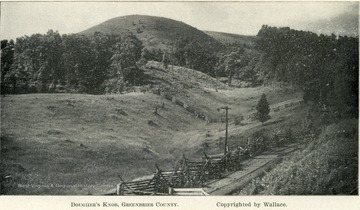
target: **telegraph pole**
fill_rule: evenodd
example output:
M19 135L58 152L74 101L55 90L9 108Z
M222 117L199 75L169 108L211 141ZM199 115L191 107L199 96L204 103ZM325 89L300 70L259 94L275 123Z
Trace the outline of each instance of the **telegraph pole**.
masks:
M230 109L232 109L227 106L224 107L221 107L221 109L225 109L226 113L226 128L225 139L225 143L224 154L225 156L228 151L227 141L228 137L228 110Z

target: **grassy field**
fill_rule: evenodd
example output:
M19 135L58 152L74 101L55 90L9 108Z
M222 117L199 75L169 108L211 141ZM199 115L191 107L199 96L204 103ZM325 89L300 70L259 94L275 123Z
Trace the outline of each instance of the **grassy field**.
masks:
M189 157L200 157L204 150L210 154L222 152L225 129L224 123L212 123L208 124L183 108L157 94L136 92L120 95L45 94L11 95L1 96L1 176L11 176L3 182L2 194L99 194L113 188L119 181L118 174L128 180L155 172L155 162L163 169L171 168L183 153ZM225 115L218 108L225 105L231 106L230 117L252 113L262 93L266 93L271 106L273 106L301 98L301 92L291 89L283 89L267 87L235 89L225 88L216 92L213 86L205 85L206 82L184 80L185 87L176 93L178 98L183 98L197 108L217 116ZM244 144L248 135L260 129L267 128L275 130L294 125L304 116L305 110L301 105L271 114L272 118L264 127L258 122L244 122L239 125L230 124L229 129L229 144L231 148ZM163 89L165 84L157 83ZM158 106L157 114L153 113ZM162 79L170 81L167 77ZM169 73L168 76L175 76Z
M55 95L39 94L8 96L2 98L2 125L1 129L2 147L2 159L4 163L18 164L25 169L16 179L23 180L29 178L32 182L63 183L73 184L78 183L97 183L102 180L106 183L117 181L116 174L127 173L126 178L132 178L136 176L147 174L153 170L155 161L162 163L174 159L167 149L166 141L171 137L172 133L182 130L184 131L196 128L198 124L204 123L183 109L153 94L132 93L125 95L103 96L79 95L59 94ZM153 113L155 106L160 106L164 101L165 109L159 109L158 115ZM35 189L29 193L52 193L53 188L45 192ZM74 193L73 189L60 189L59 193ZM14 191L21 194L26 192ZM84 193L81 189L78 193Z

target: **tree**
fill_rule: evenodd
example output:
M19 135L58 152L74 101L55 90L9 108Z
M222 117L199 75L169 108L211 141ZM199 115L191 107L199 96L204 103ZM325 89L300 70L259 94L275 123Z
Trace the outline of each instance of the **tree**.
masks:
M120 42L120 38L112 35L107 35L96 32L90 37L77 34L63 35L62 40L62 47L63 49L62 60L65 72L63 85L65 85L68 92L75 92L95 94L100 94L104 92L106 87L106 83L112 76L109 71L111 63L111 56L112 58L116 42Z
M10 70L6 76L5 74L5 83L9 84L8 90L11 90L11 93L24 93L35 92L37 91L35 87L38 81L38 77L40 66L40 55L43 55L43 45L41 44L42 36L41 34L34 34L30 36L24 36L16 39L16 42L14 46L14 57L13 64Z
M228 85L231 85L231 82L234 75L236 71L237 71L246 65L244 65L245 61L244 56L244 52L245 52L243 48L237 48L236 51L233 51L229 53L223 54L220 55L220 58L216 66L217 66L218 71L223 71L226 75L227 73L228 81Z
M256 117L264 126L264 122L265 122L272 117L269 116L270 110L269 104L268 102L265 94L262 94L260 99L256 107L257 113L256 112Z
M96 65L95 64L96 59L91 47L91 39L83 35L71 34L63 37L63 42L64 48L63 59L66 75L66 87L68 91L72 91L76 92L85 93L91 92L94 88L93 83L93 79L95 75L93 70Z
M9 40L2 40L1 43L1 86L0 91L1 89L1 94L4 94L6 91L5 76L6 75L10 72L13 62L14 58L14 42L13 40L7 41Z
M64 80L64 72L63 65L61 57L62 57L62 49L61 42L62 44L62 39L60 35L57 31L50 30L45 34L40 37L40 44L37 48L37 55L39 67L40 68L36 69L38 75L36 83L38 88L37 88L39 92L54 92L58 83L62 83Z
M180 38L175 42L174 47L170 50L171 55L169 58L172 64L189 68L208 74L215 76L215 71L214 67L216 64L216 58L215 53L209 50L204 46L198 43L198 41L187 38Z
M108 76L108 70L110 67L111 62L111 58L113 54L112 49L113 45L115 45L117 38L110 35L106 35L99 32L95 32L91 38L90 44L91 46L91 55L93 58L93 64L90 70L92 88L90 93L103 93L105 88L104 83Z
M134 85L142 82L143 76L143 71L137 66L137 62L141 59L142 50L143 46L141 41L137 39L134 35L130 35L124 38L119 42L115 46L115 50L114 54L111 59L111 70L112 74L116 74L121 75L123 81Z

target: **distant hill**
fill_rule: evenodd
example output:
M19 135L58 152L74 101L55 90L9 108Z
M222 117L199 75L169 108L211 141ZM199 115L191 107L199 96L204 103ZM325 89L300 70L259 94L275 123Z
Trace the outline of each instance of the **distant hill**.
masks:
M82 34L91 35L95 32L99 32L107 34L124 34L131 33L135 35L138 39L142 41L145 47L150 48L168 49L180 38L188 38L196 41L202 46L204 46L209 49L218 49L222 47L222 43L207 34L193 27L182 22L162 17L139 15L130 15L128 16L123 16L111 19L79 33Z
M341 14L339 15L330 19L324 19L312 22L306 25L306 26L303 30L307 31L311 31L316 33L319 34L331 35L332 33L338 36L345 36L358 37L359 35L359 18L358 14L359 14L357 9L357 13L347 14L349 13Z
M223 44L230 44L237 43L244 44L244 43L249 46L254 46L257 39L257 37L255 36L250 36L235 34L220 32L208 31L204 31L205 33Z

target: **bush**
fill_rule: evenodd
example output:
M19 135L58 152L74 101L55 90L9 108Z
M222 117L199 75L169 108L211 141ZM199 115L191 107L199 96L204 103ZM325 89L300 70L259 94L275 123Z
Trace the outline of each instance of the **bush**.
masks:
M241 125L242 119L244 117L240 116L239 117L235 117L234 122L235 125Z
M256 119L260 121L263 124L272 117L269 116L270 110L269 104L268 102L265 94L262 94L262 95L256 107L257 112L256 115Z
M105 88L105 93L121 93L124 89L124 83L122 79L116 78L112 78L114 79L111 79L106 83Z

